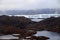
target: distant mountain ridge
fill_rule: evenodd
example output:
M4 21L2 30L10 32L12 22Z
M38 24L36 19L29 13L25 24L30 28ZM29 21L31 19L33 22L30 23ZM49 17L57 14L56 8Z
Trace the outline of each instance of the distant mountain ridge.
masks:
M9 10L1 11L0 9L0 14L6 15L4 14L13 15L28 15L41 14L54 14L56 11L59 15L60 13L60 9L39 9L35 10Z

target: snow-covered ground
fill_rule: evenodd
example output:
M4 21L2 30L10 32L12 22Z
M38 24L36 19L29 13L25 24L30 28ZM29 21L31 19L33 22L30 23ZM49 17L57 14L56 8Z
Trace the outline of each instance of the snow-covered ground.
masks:
M35 18L33 19L40 18L48 18L53 16L54 17L59 17L60 15L60 14L56 14L58 13L54 14L41 14L29 15L13 15L16 16L23 16L29 18Z
M37 34L33 34L36 36L45 36L51 38L48 40L60 40L60 33L58 33L47 31L37 31ZM11 35L2 35L4 36L0 36L0 39L19 39L19 37L15 37Z
M44 19L30 19L33 21L38 22Z
M15 37L11 35L2 35L4 36L0 36L0 39L19 39L19 37Z
M58 33L47 31L37 31L37 35L36 33L35 36L45 36L51 38L48 40L60 40L60 34Z

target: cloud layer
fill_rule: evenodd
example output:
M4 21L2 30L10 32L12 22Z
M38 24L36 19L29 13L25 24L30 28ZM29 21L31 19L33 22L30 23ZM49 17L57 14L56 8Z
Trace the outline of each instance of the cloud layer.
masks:
M60 2L59 4L60 1L58 0L1 0L0 3L0 9L22 9L20 10L25 9L35 9L48 8L60 8Z

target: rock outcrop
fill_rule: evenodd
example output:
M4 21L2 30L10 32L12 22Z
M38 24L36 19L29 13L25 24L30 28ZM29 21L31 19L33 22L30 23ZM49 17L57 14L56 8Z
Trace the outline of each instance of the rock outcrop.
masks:
M42 28L42 29L54 32L56 32L60 33L59 29L60 31L60 17L50 17L52 18L48 18L43 20L38 23L38 27Z
M31 36L37 32L35 31L40 31L45 30L49 31L56 32L60 33L60 17L53 17L45 19L39 22L34 22L27 18L23 17L9 16L2 15L4 16L0 16L0 35L6 34L4 35L11 34L20 34L19 38L20 37L25 38L23 37ZM37 37L40 39L41 39L41 37ZM43 36L42 39L43 40Z

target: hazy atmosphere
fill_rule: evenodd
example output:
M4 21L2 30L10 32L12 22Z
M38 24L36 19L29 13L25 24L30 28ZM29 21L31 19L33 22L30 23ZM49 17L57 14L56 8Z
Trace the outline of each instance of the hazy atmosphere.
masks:
M49 8L60 8L60 0L0 0L0 10L13 9L17 9L22 10L25 9L23 10L35 9L36 9Z
M60 0L0 0L0 40L6 40L4 39L11 40L60 40Z

